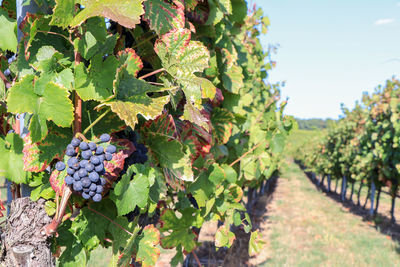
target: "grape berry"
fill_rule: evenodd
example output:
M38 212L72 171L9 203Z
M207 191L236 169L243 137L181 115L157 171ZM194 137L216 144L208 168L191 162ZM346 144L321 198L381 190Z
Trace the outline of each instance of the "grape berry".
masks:
M104 165L105 160L109 161L112 159L112 155L117 152L117 148L109 143L105 150L103 145L98 145L94 142L87 143L76 138L75 137L67 147L66 151L66 155L70 157L67 162L67 167L63 161L57 162L55 166L58 171L63 171L67 168L67 175L65 178L65 182L67 185L72 187L73 191L80 193L84 199L91 199L96 202L102 201L102 193L106 184L106 180L101 177L105 172ZM102 134L100 137L100 143L106 144L110 141L110 134Z

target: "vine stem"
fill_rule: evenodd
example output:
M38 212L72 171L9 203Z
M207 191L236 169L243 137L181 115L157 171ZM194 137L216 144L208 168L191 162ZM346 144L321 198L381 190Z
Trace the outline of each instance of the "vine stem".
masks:
M76 91L75 94L75 103L74 122L74 134L75 134L82 131L82 125L81 127L82 121L82 101ZM82 59L80 53L76 51L75 54L75 65L79 65Z
M127 233L132 236L135 234L131 232L126 229L116 222L111 219L105 215L93 209L89 206L87 206L88 209L97 214L105 218L118 227Z
M261 145L261 143L259 143L256 145L251 149L245 153L229 165L231 167L241 160L242 159L248 154L255 150L257 147Z
M0 69L0 77L4 83L7 90L8 89L12 86L11 85L6 77L2 71Z
M199 267L201 267L201 263L197 255L194 250L192 252L193 256L195 259L195 260Z
M74 43L67 37L62 34L54 32L48 31L49 32L45 31L41 31L39 30L36 32L39 32L47 34L51 34L56 35L62 37L68 41L73 47L74 45Z
M165 71L165 69L163 68L161 68L159 69L144 75L140 77L139 78L139 79L143 79L156 74L160 72Z
M146 42L151 40L157 36L153 35L139 42L135 45L131 48L134 49L135 49ZM131 34L133 35L132 32Z
M63 190L63 193L60 205L59 207L58 216L55 216L50 224L44 227L44 232L43 230L42 234L49 236L53 235L56 231L64 216L66 208L68 204L68 201L72 193L71 189L67 186L65 186Z
M84 135L93 127L103 118L110 112L110 109L109 109L106 111L101 115L94 121L83 131L83 135Z

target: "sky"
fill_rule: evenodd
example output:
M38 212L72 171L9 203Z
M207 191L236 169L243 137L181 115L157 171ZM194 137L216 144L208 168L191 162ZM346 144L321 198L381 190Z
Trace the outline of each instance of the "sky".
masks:
M285 81L285 85L282 89L282 99L289 98L285 113L301 118L331 118L335 119L342 114L340 106L342 102L346 107L353 108L356 101L361 99L363 91L373 92L375 87L394 76L400 78L400 1L382 0L338 0L334 1L314 0L251 0L248 5L253 3L262 8L271 21L271 25L267 34L260 39L265 49L270 44L279 45L277 53L271 57L277 62L276 68L269 73L268 82Z

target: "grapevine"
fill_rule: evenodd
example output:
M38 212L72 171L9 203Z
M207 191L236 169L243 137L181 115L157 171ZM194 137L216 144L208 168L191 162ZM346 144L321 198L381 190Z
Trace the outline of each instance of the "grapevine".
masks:
M183 261L184 254L194 251L199 244L196 234L206 221L221 221L215 240L216 247L231 247L234 239L232 224L253 235L250 254L257 253L261 243L260 235L254 232L243 199L278 174L286 138L295 124L294 119L283 114L287 101L279 103L281 83L272 84L267 81L269 71L275 66L269 51L263 51L259 36L266 33L270 22L261 9L248 7L244 0L218 2L210 1L111 1L106 0L58 1L36 0L37 11L24 14L22 22L17 24L14 6L2 1L0 16L5 23L0 25L0 32L8 34L0 42L0 89L3 87L0 150L0 169L5 177L16 185L23 184L31 187L31 201L45 201L46 211L53 221L42 230L61 266L85 265L94 249L101 247L112 247L111 265L126 266L134 261L144 266L155 266L162 248L175 248L176 252L171 264L176 265ZM25 113L24 132L7 132L16 125L14 117ZM16 34L17 26L22 34L19 41Z

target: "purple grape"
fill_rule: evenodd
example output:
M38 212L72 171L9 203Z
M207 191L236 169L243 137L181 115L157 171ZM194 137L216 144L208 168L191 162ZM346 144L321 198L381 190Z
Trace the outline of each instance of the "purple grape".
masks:
M68 144L67 147L67 151L69 149L73 149L74 151L74 146L71 145L73 144Z
M88 163L85 168L87 172L89 172L93 171L95 167L92 163Z
M85 142L81 142L79 146L82 151L90 150L89 149L89 145Z
M87 200L88 198L89 200L90 196L88 193L83 192L82 195L83 198Z
M79 139L75 138L73 138L71 142L71 145L74 147L78 147L80 145L81 141Z
M92 156L91 155L90 160L93 165L99 165L101 163L100 159L96 156Z
M100 202L102 198L101 194L96 194L92 197L93 201L98 202Z
M92 191L96 191L97 189L97 185L94 183L92 183L89 188L91 192Z
M97 149L97 145L93 142L90 142L88 145L90 150L93 151L95 151Z
M75 170L69 167L67 169L67 174L72 175L74 175L75 171Z
M98 193L102 193L103 191L103 186L99 185L97 185L96 193L97 192Z
M84 150L86 151L82 151L81 156L83 159L89 160L92 155L92 152L89 150Z
M82 162L81 160L79 164L81 168L85 168L86 166L89 162L88 160L82 160Z
M113 145L109 145L108 147L107 145L106 152L107 152L112 154L116 152L116 147Z
M77 163L78 163L78 159L76 158L69 158L67 162L68 166L72 166Z
M91 197L95 195L97 193L94 191L89 191L88 193Z
M88 175L87 171L83 168L82 168L78 171L79 177L83 178L81 177L84 177Z
M110 141L110 137L111 139L110 135L105 133L106 134L102 134L100 137L101 142L106 142Z
M68 156L72 157L76 156L76 153L74 149L67 149L65 154Z
M63 171L65 169L66 165L65 166L64 162L60 161L56 163L55 168L59 171Z
M79 163L77 163L72 166L70 167L77 171L78 170L80 169Z
M65 183L68 185L72 185L74 183L74 179L70 176L66 176L65 179Z
M89 193L90 191L90 189L88 188L83 188L82 191L86 193Z
M82 189L82 183L79 181L75 181L73 184L73 190L76 191L81 191Z
M98 173L96 172L91 172L90 174L89 172L89 177L90 181L95 182L97 182L99 179L100 178Z
M91 180L87 177L85 177L81 179L82 186L86 188L88 188L91 184Z
M142 154L146 154L148 151L148 150L145 146L144 144L138 144L136 147L136 149L140 151Z
M95 153L96 155L100 155L104 153L104 147L100 146L98 146Z
M95 166L95 171L99 173L103 171L104 170L104 166L101 162L99 165Z
M81 178L78 173L79 172L75 172L73 176L73 177L75 181L79 181Z
M10 69L6 69L4 72L4 75L7 76L11 75L11 73Z
M113 156L112 155L111 153L106 152L105 155L105 160L110 161L111 161Z
M104 178L100 178L100 184L103 186L105 186L107 182L108 181Z
M99 158L100 162L104 162L105 158L105 155L103 154L99 155L96 156Z

